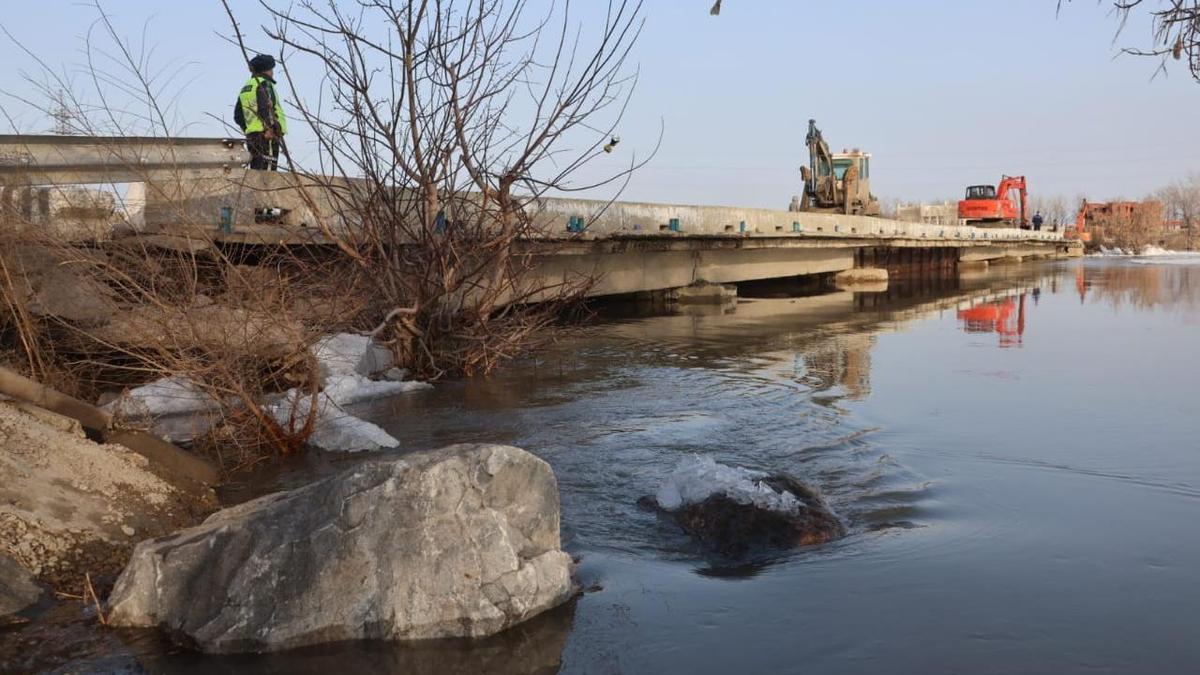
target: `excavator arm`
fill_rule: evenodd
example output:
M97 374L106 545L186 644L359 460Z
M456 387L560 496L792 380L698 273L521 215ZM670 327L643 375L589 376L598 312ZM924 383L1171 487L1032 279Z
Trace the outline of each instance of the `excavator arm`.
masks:
M832 154L820 131L817 127L814 119L810 119L806 139L806 144L810 153L810 167L812 172L815 177L833 174L833 163Z
M1008 199L1011 190L1017 190L1019 194L1019 225L1024 228L1028 225L1027 212L1027 196L1026 181L1024 176L1003 176L997 190L997 197L1003 199Z
M806 205L816 203L824 205L834 201L836 197L832 180L834 173L833 159L831 150L817 127L814 119L809 119L806 143L810 155L807 170L802 167L802 176L804 180L804 201Z

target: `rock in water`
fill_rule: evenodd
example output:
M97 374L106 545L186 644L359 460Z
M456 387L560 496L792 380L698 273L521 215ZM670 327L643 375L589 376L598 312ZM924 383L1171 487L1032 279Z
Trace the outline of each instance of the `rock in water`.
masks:
M781 492L793 494L804 506L790 512L777 510L740 502L724 494L714 494L700 502L686 505L672 514L682 529L721 555L739 557L756 548L786 548L824 543L840 537L845 533L842 524L816 492L799 481L786 475L775 475L764 478L761 482Z
M845 528L817 491L785 473L773 475L720 464L708 457L691 457L683 460L653 498L643 502L669 514L684 531L721 555L739 557L755 549L766 548L785 548L823 543L843 536Z
M110 596L110 625L160 627L185 642L209 652L264 651L352 639L416 639L484 636L496 633L565 601L571 595L570 558L560 549L559 498L555 477L547 463L518 448L494 445L458 445L392 460L369 462L297 490L268 496L213 514L203 525L139 544Z
M6 623L6 617L22 610L36 603L42 595L42 590L36 583L31 574L10 558L0 553L0 627Z

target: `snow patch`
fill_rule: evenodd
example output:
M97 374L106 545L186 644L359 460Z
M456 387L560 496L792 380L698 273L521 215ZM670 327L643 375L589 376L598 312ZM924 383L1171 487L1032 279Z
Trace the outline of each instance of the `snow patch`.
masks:
M661 507L668 510L675 510L687 505L699 503L714 495L723 495L739 503L786 513L796 513L804 508L804 504L789 492L778 492L762 482L768 474L743 468L721 464L709 457L692 455L681 460L656 494L656 500Z

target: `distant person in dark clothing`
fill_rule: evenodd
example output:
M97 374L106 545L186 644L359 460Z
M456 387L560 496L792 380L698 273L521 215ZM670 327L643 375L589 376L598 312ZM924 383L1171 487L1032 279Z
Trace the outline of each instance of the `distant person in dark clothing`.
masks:
M282 142L287 130L286 119L277 94L273 77L275 61L271 55L259 54L249 61L251 76L239 93L234 113L235 120L246 136L246 146L251 155L250 168L257 170L276 170Z
M1033 229L1036 231L1040 231L1044 222L1043 216L1038 212L1036 212L1032 219Z

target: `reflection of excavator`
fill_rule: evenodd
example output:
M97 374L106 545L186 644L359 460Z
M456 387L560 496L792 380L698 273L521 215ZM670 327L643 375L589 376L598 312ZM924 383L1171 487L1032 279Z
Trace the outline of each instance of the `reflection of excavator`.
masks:
M983 303L967 309L958 311L957 316L963 323L964 331L971 333L995 332L999 337L999 347L1021 346L1025 325L1025 296L1023 292L1015 303L1011 298L997 302ZM1016 314L1014 324L1014 311Z
M981 223L1000 223L1011 226L1016 225L1023 228L1027 227L1027 201L1026 182L1023 176L1003 176L998 186L984 185L975 185L967 187L965 199L958 202L958 217L969 225ZM1010 195L1013 190L1019 193L1019 210Z
M857 149L835 153L831 151L814 121L810 118L806 142L810 156L809 165L800 167L803 181L802 193L798 198L794 197L789 211L810 211L865 215L878 215L880 211L879 201L870 193L870 154Z

